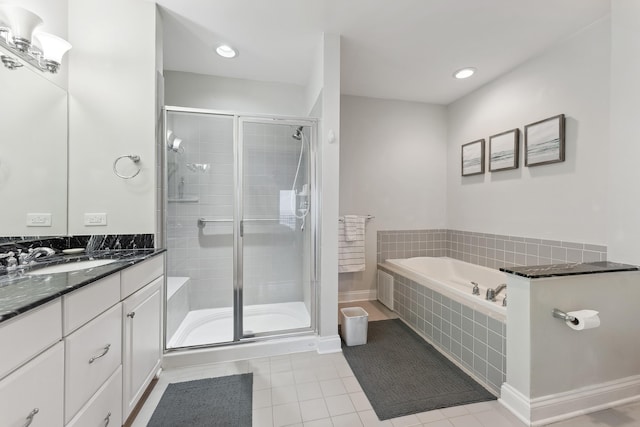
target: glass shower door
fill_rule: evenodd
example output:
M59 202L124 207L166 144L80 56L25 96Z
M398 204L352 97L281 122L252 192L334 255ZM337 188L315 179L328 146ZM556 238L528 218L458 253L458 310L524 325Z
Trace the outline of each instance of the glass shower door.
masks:
M234 221L235 175L234 134L235 116L188 110L167 110L165 123L167 196L166 227L167 269L166 334L167 348L195 347L234 341L234 256L235 250Z
M239 122L241 202L238 207L240 222L240 252L239 279L242 292L242 304L238 308L242 313L242 334L244 338L311 328L313 292L311 279L312 251L312 213L311 198L312 188L311 153L312 143L311 138L313 126L306 122L244 118L240 117Z

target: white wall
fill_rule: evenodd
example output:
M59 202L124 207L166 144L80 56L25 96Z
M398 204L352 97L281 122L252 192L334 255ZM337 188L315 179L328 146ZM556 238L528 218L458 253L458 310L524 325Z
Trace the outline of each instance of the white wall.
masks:
M375 219L366 222L366 272L340 274L340 292L376 289L376 239L378 230L442 228L446 227L446 162L446 108L441 106L422 103L389 100L343 95L341 101L340 192L340 215L351 214L374 215Z
M340 181L339 172L341 132L340 131L340 35L324 34L322 46L322 79L323 83L321 107L322 111L322 119L319 132L320 178L319 193L322 198L320 204L320 272L319 301L320 317L319 332L321 336L319 347L319 352L340 351L340 340L337 335L338 275L337 267L338 261L338 225L339 185Z
M637 33L640 26L640 3L636 0L612 0L612 44L611 107L610 111L611 125L609 148L609 165L610 163L608 233L609 259L640 265L640 202L638 198L637 186L640 181L640 170L636 161L640 156L640 128L637 121L640 116L640 80L640 38Z
M606 244L606 193L609 128L609 94L610 20L604 18L552 49L520 66L469 95L451 104L448 109L447 204L448 228L471 231L599 244ZM516 127L522 130L524 125L561 113L566 114L566 162L536 167L524 167L521 153L520 169L492 173L464 178L460 176L460 147L465 143L490 136Z
M165 70L165 101L166 105L227 111L242 113L297 116L303 116L307 114L305 98L305 87L288 84L256 81Z
M156 137L156 11L154 3L117 0L106 2L99 0L69 0L69 38L74 47L69 54L69 234L111 234L154 233L156 217ZM142 172L135 179L125 180L117 177L111 168L116 157L130 154L140 155ZM107 226L84 226L84 213L107 213ZM121 173L130 174L135 171L132 163L125 159L118 165Z

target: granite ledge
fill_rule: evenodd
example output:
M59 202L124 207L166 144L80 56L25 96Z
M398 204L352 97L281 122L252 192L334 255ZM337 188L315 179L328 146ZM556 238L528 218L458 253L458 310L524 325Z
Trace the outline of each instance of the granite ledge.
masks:
M27 270L18 274L0 274L0 323L42 305L59 297L140 262L164 253L167 249L143 249L141 250L117 250L97 251L90 255L70 256L55 256L30 268L36 268L91 259L117 259L113 263L88 269L34 276L29 276Z
M588 263L578 263L556 264L533 266L505 267L499 269L501 271L527 278L536 279L541 278L567 276L629 271L635 271L640 270L638 266L607 261L600 261Z

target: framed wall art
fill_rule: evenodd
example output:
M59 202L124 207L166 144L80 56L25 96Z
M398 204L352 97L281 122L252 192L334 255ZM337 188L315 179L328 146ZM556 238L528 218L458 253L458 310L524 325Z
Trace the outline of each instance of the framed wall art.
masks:
M535 166L565 161L565 117L563 113L525 126L525 142L524 146L525 154L525 166Z
M491 136L489 139L489 171L493 172L513 169L517 169L519 165L519 129L514 129Z
M484 173L484 161L485 155L484 150L485 140L483 139L462 145L461 156L461 162L462 176L470 176Z

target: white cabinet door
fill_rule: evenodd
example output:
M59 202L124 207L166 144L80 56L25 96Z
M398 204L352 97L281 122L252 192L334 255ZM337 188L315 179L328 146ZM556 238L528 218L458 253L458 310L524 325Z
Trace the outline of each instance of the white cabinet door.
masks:
M5 427L63 427L63 398L64 344L60 342L8 376L0 382L0 426Z
M162 351L162 341L161 337L162 323L162 287L164 276L161 276L123 301L123 423L124 423L160 367Z

